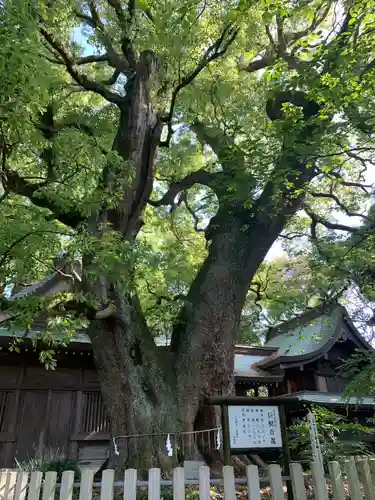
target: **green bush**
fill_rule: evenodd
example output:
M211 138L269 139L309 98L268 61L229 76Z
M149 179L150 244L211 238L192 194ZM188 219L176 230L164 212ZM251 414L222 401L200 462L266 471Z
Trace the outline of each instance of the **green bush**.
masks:
M173 500L173 492L172 487L171 487L163 485L161 487L161 494L160 496L161 500ZM148 488L137 488L137 500L147 500L148 498ZM123 495L123 492L120 493Z
M49 459L45 459L34 457L21 462L16 461L18 468L23 472L30 473L36 471L40 471L44 473L51 471L55 471L57 474L57 482L60 482L62 475L64 471L74 471L75 475L75 481L79 481L81 473L77 463L73 461L66 459L60 458Z
M346 418L323 407L315 406L312 410L315 415L323 459L325 465L330 461L343 459L349 456L360 455L371 455L369 445L361 441L360 437L364 434L374 433L375 429L370 428L357 424L349 423ZM290 427L289 430L291 434L289 441L289 445L292 461L297 461L307 464L312 461L312 454L309 429L309 425L306 417L299 423Z
M199 487L185 487L185 500L199 500ZM170 486L166 486L162 485L161 488L161 500L173 500L173 488ZM137 500L148 500L148 487L141 488L137 488L136 496ZM122 488L115 488L114 493L114 500L123 500L124 493ZM99 500L99 491L96 491L93 496L93 500Z

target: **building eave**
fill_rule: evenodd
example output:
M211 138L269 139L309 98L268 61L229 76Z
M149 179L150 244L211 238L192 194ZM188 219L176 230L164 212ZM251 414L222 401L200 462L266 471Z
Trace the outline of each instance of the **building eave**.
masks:
M344 398L341 393L336 393L313 391L301 391L297 392L291 393L279 396L280 399L287 398L292 396L296 398L301 402L320 405L348 407L348 406L363 407L375 407L375 397L371 396L365 396L361 398Z
M277 347L263 346L253 346L240 344L236 344L235 347L235 352L238 354L264 355L265 356L269 355L277 351L278 349Z
M260 384L270 384L282 382L283 378L284 378L284 374L276 375L268 375L256 377L257 376L248 376L241 374L234 374L234 375L236 382L248 383L250 384L254 383L259 385Z
M355 326L353 322L349 316L346 310L344 310L344 312L342 320L345 326L349 331L350 335L349 337L353 342L357 343L358 347L368 351L373 352L375 351L374 347L362 337Z
M245 371L238 370L234 372L234 377L237 382L249 384L263 384L276 383L282 381L283 377L283 372L275 374L268 374L266 371L260 370L256 373L249 374ZM0 328L0 346L4 353L5 347L9 344L12 339L22 339L26 349L30 349L32 343L42 332L42 330L19 331L12 334L5 328ZM57 350L67 354L80 351L85 352L92 352L92 346L90 338L87 334L82 332L77 334L66 344L57 347ZM235 354L264 356L275 350L273 348L263 349L262 347L254 346L256 347L239 345L235 347ZM159 349L168 349L168 346L158 346ZM251 366L251 360L249 360L249 369Z

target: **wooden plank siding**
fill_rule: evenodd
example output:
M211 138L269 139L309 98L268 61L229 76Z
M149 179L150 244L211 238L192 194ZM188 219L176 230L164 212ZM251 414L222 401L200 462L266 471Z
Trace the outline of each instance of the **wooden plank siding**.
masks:
M109 428L100 392L99 383L92 359L85 353L74 357L72 353L60 362L55 371L47 371L38 362L35 353L16 357L8 353L0 352L0 468L14 468L16 458L20 462L36 456L74 458L82 457L87 466L92 458L96 458L98 468L105 459L109 444Z

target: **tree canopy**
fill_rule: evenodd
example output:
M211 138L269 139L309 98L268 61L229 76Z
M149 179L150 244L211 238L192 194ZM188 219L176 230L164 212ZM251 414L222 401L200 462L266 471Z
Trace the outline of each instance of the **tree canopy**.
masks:
M1 209L0 218L0 281L3 292L2 305L11 328L29 328L41 311L50 317L46 331L53 339L72 335L77 328L87 328L102 379L102 389L115 433L166 425L168 403L180 428L194 427L203 396L209 393L228 393L232 388L234 342L238 338L246 339L246 331L254 332L259 300L268 300L268 320L286 317L302 308L301 294L281 282L294 283L303 288L309 304L336 293L342 281L333 271L330 283L321 262L332 269L327 253L334 245L345 268L347 241L336 236L352 228L335 220L337 213L362 216L372 228L371 214L362 211L372 195L363 175L374 164L375 1L316 0L265 1L92 0L82 1L4 0L0 7L1 71L0 96ZM55 263L62 252L65 262L80 261L80 275L66 274L73 287L63 293L12 300L9 294L62 269ZM262 262L277 238L291 242L299 264L289 271L283 264ZM294 239L305 232L315 245L316 256L310 258ZM170 352L163 357L152 338L162 335L170 337ZM115 391L143 411L120 409ZM263 286L272 276L277 284L270 298Z

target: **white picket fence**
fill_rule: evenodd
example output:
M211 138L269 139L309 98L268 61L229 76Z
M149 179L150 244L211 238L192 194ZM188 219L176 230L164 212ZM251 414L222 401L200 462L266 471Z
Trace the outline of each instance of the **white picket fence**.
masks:
M83 470L79 484L74 484L74 472L68 471L63 473L61 484L57 484L56 472L34 472L30 474L11 470L3 470L0 474L0 500L54 500L58 498L62 500L88 500L93 498L93 491L97 492L95 498L102 500L113 500L115 488L121 488L123 500L136 500L138 486L145 486L145 482L137 481L137 471L133 469L125 470L124 481L115 481L115 472L109 469L103 472L101 484L94 484L92 471ZM351 500L375 500L375 459L365 460L345 460L343 472L338 462L329 462L329 477L324 477L322 470L318 463L311 463L312 488L314 500L328 500L332 494L334 500L347 500L344 481L347 481ZM247 484L248 500L261 500L261 483L268 482L272 492L272 500L285 500L285 479L290 479L292 484L294 500L305 500L313 496L306 489L306 478L299 463L290 463L290 478L282 478L280 465L268 465L268 478L260 477L258 467L254 465L247 466L245 482L235 479L233 466L223 467L223 478L220 482L224 487L224 500L236 500L236 483ZM148 500L161 500L161 485L169 483L173 489L173 500L184 500L186 483L183 468L175 468L173 472L173 481L161 480L161 469L150 469L147 485L148 489ZM212 480L210 478L210 469L203 465L199 470L199 478L196 482L199 487L199 500L210 500Z

